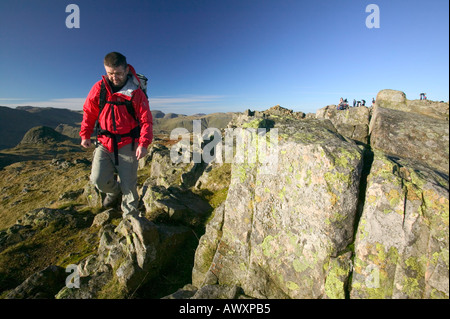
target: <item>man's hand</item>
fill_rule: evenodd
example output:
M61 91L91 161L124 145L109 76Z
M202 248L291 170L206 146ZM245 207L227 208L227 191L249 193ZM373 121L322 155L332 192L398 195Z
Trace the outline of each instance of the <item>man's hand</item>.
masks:
M136 150L136 156L137 160L139 160L147 155L148 151L147 152L147 148L145 148L139 145Z
M90 139L85 139L81 141L81 145L85 148L87 148L91 147L92 144Z

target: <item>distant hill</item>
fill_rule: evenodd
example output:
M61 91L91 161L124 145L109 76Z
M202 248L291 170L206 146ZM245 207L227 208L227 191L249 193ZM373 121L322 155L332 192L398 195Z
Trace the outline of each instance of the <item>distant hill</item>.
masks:
M34 107L28 106L24 107L12 108L0 106L0 136L3 136L0 140L0 149L10 148L16 146L22 139L27 131L36 126L46 126L51 128L55 128L60 124L67 124L71 126L79 126L82 120L82 114L83 113L66 109L48 108Z
M65 141L69 139L68 137L47 126L37 126L27 131L20 143L21 145L26 144L42 144L49 143L61 142Z

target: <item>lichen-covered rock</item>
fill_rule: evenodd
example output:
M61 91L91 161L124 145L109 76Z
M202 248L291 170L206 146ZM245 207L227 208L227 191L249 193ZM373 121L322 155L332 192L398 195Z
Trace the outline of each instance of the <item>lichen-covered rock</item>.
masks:
M349 289L349 276L352 271L353 264L352 261L352 253L353 252L349 251L339 256L330 258L329 264L327 270L327 275L325 281L325 294L324 298L329 299L343 299L348 298L347 293Z
M64 268L52 265L32 275L21 284L6 295L5 299L45 299L52 298L60 289L64 284L67 275Z
M185 190L178 187L172 187L166 188L163 186L152 186L147 189L143 198L143 202L146 209L146 217L151 220L154 221L178 222L185 225L198 226L208 215L212 211L212 207L200 197L189 190Z
M400 91L392 90L381 90L377 95L376 101L376 105L380 107L399 111L408 112L414 113L431 117L442 120L449 120L449 103L439 102L428 100L408 100L405 93Z
M449 173L449 125L448 120L435 118L412 112L408 112L376 106L373 111L373 114L370 125L370 140L372 148L383 151L388 154L403 158L417 160L431 167L439 170L447 174Z
M173 186L181 186L185 188L192 187L202 174L206 166L206 163L195 163L189 160L192 158L192 152L185 152L184 155L188 159L185 164L184 160L178 162L173 160L171 157L172 148L177 147L174 144L170 149L163 145L156 144L150 149L150 153L145 162L140 161L141 169L146 165L150 165L150 175L145 184L152 185L159 185L167 188Z
M390 158L377 151L368 180L363 213L359 222L355 245L355 252L353 278L351 285L351 298L449 298L449 205L448 178L416 163L402 159Z
M194 286L201 287L207 284L213 284L217 283L217 278L208 271L212 263L220 240L222 236L222 231L225 206L223 204L213 211L213 217L206 226L205 234L200 238L198 246L196 250L192 275L192 282Z
M407 101L405 92L389 89L379 91L376 98L376 105L381 107L400 110L407 111L406 106Z
M336 116L319 114L318 119L296 119L288 115L274 115L251 112L237 116L229 125L233 128L242 127L255 130L259 128L278 129L278 162L275 174L268 174L260 162L240 162L237 154L232 166L232 177L227 199L222 206L216 209L196 252L192 281L194 287L242 287L244 295L256 298L449 298L449 196L448 170L442 168L448 164L448 119L445 115L445 103L434 107L440 111L414 110L404 111L403 105L413 106L402 92L382 92L371 123L371 142L375 155L368 148L364 152L342 134L355 139L341 127L349 113L344 111ZM369 113L363 118L367 129L370 117ZM249 155L251 148L245 148L244 156ZM360 171L364 163L364 175Z
M275 124L274 128L278 130L278 165L275 171L267 171L260 162L234 162L232 166L232 177L227 199L224 204L223 222L220 226L221 214L220 210L213 220L214 226L201 238L194 271L195 285L216 283L220 285L239 286L249 297L264 298L319 298L328 296L324 288L339 287L337 283L326 282L327 274L332 272L335 279L342 281L341 290L347 278L337 271L332 260L343 253L353 239L353 225L357 209L358 195L362 166L362 151L357 145L329 129L324 120L291 120L287 117ZM345 255L343 263L349 262L349 256ZM343 296L343 291L331 294ZM212 263L209 265L213 251Z
M101 207L103 199L105 196L100 193L100 192L91 181L88 181L85 186L83 190L83 195L85 198L88 206L91 207Z
M333 124L338 132L342 135L365 144L368 144L369 140L369 125L371 113L371 108L361 107L350 108L346 110L337 110L336 105L330 105L321 109L316 112L316 118L325 119L329 119Z
M157 225L141 217L130 217L121 221L115 229L112 224L105 225L100 234L100 243L96 254L91 255L80 262L77 266L77 270L80 276L80 287L76 289L65 287L57 294L56 298L64 299L95 298L124 298L135 292L137 288L146 282L156 277L159 273L160 269L170 261L186 240L187 236L191 235L191 231L184 226L171 226Z

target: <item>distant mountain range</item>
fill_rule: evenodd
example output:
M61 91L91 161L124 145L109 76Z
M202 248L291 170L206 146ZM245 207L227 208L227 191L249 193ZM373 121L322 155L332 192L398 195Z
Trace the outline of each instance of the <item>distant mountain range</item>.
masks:
M22 106L14 108L0 106L0 145L0 149L10 148L16 146L30 129L37 126L48 126L63 134L73 138L79 138L78 134L82 118L82 111L73 111L68 109L36 107L30 106ZM152 112L154 124L154 134L169 134L175 128L182 127L192 131L193 120L202 120L202 129L207 127L222 128L226 127L232 117L233 113L222 113L186 115L171 113L166 114L160 111L156 110Z

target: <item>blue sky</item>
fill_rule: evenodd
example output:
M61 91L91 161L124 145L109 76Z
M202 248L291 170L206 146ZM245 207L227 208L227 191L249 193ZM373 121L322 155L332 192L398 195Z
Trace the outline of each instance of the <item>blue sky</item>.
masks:
M396 0L319 0L311 1L289 0L151 0L144 1L88 0L55 1L35 0L1 0L0 8L0 105L14 107L18 105L48 106L81 109L85 98L93 84L105 73L102 62L106 52L117 51L123 53L138 72L145 74L149 80L150 109L184 114L243 111L247 109L264 110L278 104L296 111L313 112L329 104L337 104L340 97L370 101L381 89L394 89L404 91L409 99L417 99L422 91L432 100L449 101L449 2L445 0L410 1ZM67 17L66 6L72 3L77 4L80 10L80 28L67 28L65 22ZM371 13L365 12L368 4L376 4L380 11L380 28L367 28L366 19Z

